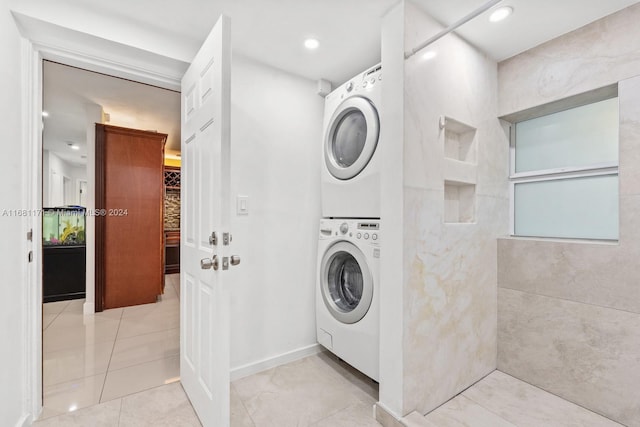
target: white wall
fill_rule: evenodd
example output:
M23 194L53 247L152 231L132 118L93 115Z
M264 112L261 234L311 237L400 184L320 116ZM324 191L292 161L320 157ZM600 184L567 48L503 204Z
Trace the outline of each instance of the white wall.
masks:
M82 180L87 181L87 168L85 167L71 164L61 158L55 153L48 150L43 150L43 206L48 207L53 207L53 205L70 204L78 204L78 199L77 194L78 190L77 181ZM73 190L73 194L67 195L67 199L62 203L55 204L52 195L53 189L50 176L54 173L70 179L71 181L71 186Z
M316 94L316 83L235 55L233 59L232 76L232 198L239 194L249 196L249 215L232 217L233 240L232 249L243 259L239 267L231 267L237 279L232 293L231 322L231 356L232 376L245 374L255 369L255 363L316 345L314 291L316 272L317 233L320 211L320 152L323 99Z
M385 247L394 249L384 250L380 266L381 281L380 316L380 374L379 405L398 419L403 413L403 340L404 334L403 301L403 292L397 291L402 289L403 277L403 206L404 202L403 175L397 171L402 169L404 151L402 143L404 136L404 27L405 11L404 2L400 2L383 19L381 48L384 83L382 87L381 130L381 140L387 144L379 144L379 149L386 160L381 177L381 205Z
M21 144L21 123L22 103L20 66L21 62L20 39L5 1L0 3L0 55L4 64L0 69L0 112L2 132L2 150L4 161L0 171L0 180L3 184L2 195L0 199L0 233L4 242L0 247L0 269L2 276L0 284L0 337L5 344L0 354L0 363L3 367L0 371L0 425L7 426L17 425L26 411L24 384L27 375L24 364L27 359L26 334L21 328L21 322L26 312L25 290L28 286L26 279L27 246L25 236L27 223L21 218L1 214L6 209L20 209L26 207L23 159L23 144Z

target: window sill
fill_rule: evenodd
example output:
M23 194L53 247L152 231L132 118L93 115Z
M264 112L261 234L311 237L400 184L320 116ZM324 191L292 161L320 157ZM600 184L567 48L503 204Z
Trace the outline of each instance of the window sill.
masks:
M506 236L498 238L498 240L509 240L530 241L552 243L582 244L587 245L615 246L619 246L619 240L604 240L588 239L566 238L558 238L536 237L514 236Z

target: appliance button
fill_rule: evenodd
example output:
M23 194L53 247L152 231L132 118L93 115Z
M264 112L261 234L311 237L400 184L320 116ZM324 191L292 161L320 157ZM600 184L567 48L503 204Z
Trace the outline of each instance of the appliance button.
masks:
M346 84L346 88L347 92L351 92L353 90L354 86L353 82L349 82Z
M374 240L377 240L378 239L378 235L374 233L372 236L373 241Z
M382 75L379 75L378 80L382 80Z
M363 236L362 235L359 231L357 234L357 238L359 239Z
M367 81L365 81L362 83L362 87L365 88L367 87Z
M368 233L364 233L364 238L365 240L369 239L369 235Z
M370 80L370 83L373 84L377 81L375 79L373 76Z

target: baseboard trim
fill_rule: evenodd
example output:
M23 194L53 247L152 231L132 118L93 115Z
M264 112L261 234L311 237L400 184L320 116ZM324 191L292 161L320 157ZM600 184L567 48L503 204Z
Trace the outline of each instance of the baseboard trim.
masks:
M381 403L377 402L374 406L374 416L376 421L377 421L385 427L407 427L400 419Z
M95 312L95 304L92 302L85 302L83 305L83 314L94 314Z
M311 345L294 350L272 357L268 358L252 363L237 367L231 369L230 374L231 381L246 377L275 367L288 363L313 355L317 354L323 351L323 347L316 343Z

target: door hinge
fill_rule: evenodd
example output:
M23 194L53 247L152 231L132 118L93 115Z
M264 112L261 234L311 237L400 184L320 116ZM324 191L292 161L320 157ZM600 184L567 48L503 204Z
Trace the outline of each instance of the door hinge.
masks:
M33 239L33 229L30 229L27 233L27 239L28 241L32 241Z
M28 256L28 261L29 263L33 262L33 251L29 251Z

